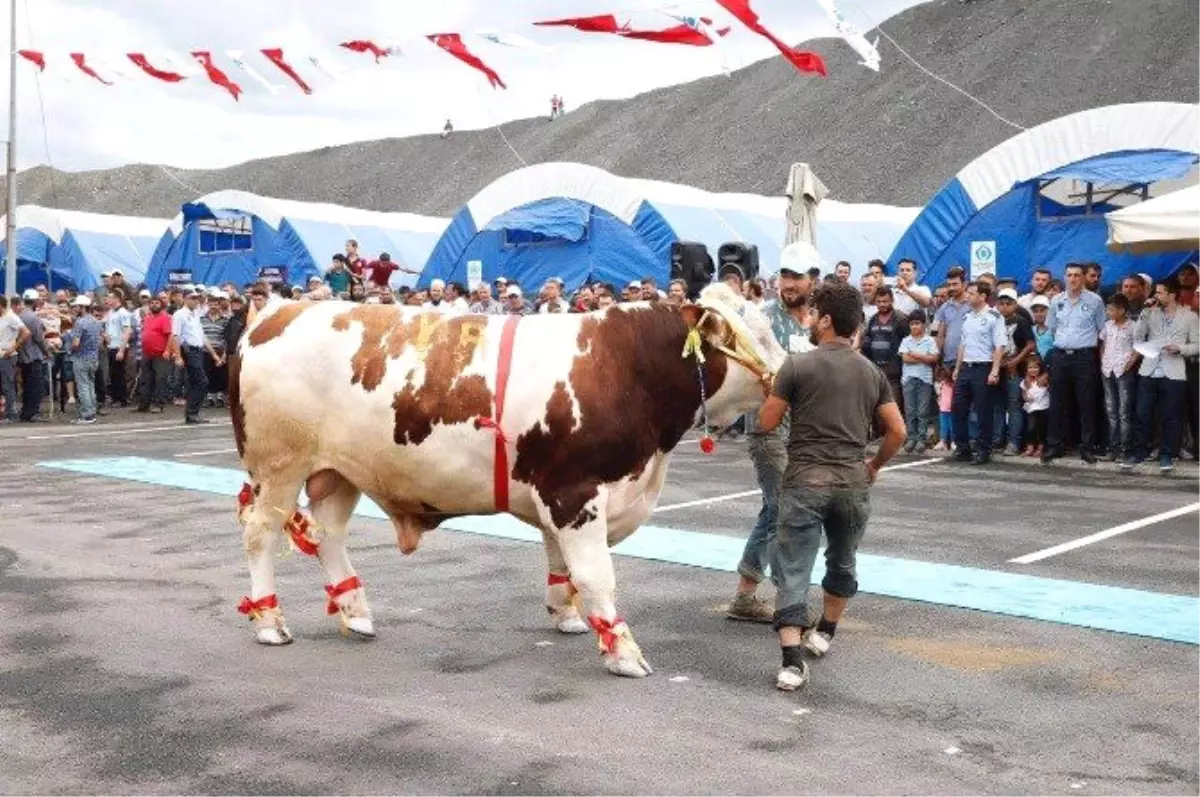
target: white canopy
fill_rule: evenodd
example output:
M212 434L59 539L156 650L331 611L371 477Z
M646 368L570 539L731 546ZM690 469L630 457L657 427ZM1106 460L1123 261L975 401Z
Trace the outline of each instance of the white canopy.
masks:
M1108 213L1106 217L1109 232L1108 247L1115 251L1127 249L1135 253L1190 251L1200 248L1200 184L1170 193L1132 206Z

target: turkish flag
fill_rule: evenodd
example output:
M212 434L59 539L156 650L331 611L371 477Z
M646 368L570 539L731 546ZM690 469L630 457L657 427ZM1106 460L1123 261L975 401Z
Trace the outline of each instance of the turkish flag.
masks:
M537 26L565 26L588 32L617 33L621 28L613 14L561 19L537 22L532 23Z
M130 60L147 74L161 81L172 83L176 83L184 80L186 77L177 73L158 69L149 63L145 55L140 53L129 53L128 56ZM82 66L79 67L98 79L99 77Z
M44 71L45 67L45 58L43 53L39 51L27 50L18 50L18 54L38 67L39 71Z
M817 53L795 49L785 44L763 26L750 4L750 0L716 0L724 9L734 16L751 30L769 40L780 52L788 60L800 71L819 74L823 76L827 74L823 59Z
M485 74L493 87L507 88L498 74L470 51L462 41L460 35L456 33L428 35L426 38L442 49L461 61Z
M268 48L261 50L263 55L288 76L298 85L305 94L311 94L312 90L309 86L283 57L283 50L280 48Z
M224 72L215 65L210 52L204 51L194 51L190 54L200 63L212 83L226 89L237 102L242 91L240 86L232 81Z
M697 46L709 46L713 43L703 32L684 24L661 30L620 30L618 34L625 38L663 43Z
M368 53L372 54L377 62L383 57L387 57L390 53L373 42L368 40L352 40L354 41L343 42L339 45L342 47L358 53Z
M70 58L82 72L105 85L112 85L112 82L106 80L97 73L86 61L86 55L83 53L71 53Z

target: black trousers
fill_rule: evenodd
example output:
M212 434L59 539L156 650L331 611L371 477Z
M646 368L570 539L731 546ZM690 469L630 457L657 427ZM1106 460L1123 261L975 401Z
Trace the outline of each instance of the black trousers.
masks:
M140 365L138 380L138 407L143 410L148 409L152 403L160 408L164 406L166 402L168 389L168 382L174 362L164 357L143 356Z
M1079 445L1080 453L1091 453L1095 451L1096 435L1096 392L1097 387L1095 346L1086 349L1066 350L1056 348L1051 351L1049 360L1050 382L1050 415L1048 419L1047 449L1062 451L1064 434L1070 427L1071 417L1078 417L1080 434Z
M185 364L185 375L187 390L186 418L199 418L199 412L206 396L208 381L204 366L204 349L200 347L189 347L185 346L182 351Z
M985 456L990 455L993 439L994 420L993 409L1003 396L1004 384L1003 379L996 385L987 385L987 379L991 369L991 361L980 363L963 363L953 389L952 418L956 449L964 452L970 450L969 429L969 416L971 409L975 411L979 427L978 452Z
M110 348L107 352L109 367L109 379L108 384L109 396L113 404L119 404L123 406L128 404L127 385L125 374L126 363L122 360L118 361L117 357L120 350Z
M22 400L22 407L19 418L23 421L30 421L39 414L41 403L46 394L46 364L44 360L39 360L19 365L23 383Z
M1191 450L1194 454L1200 446L1200 359L1194 358L1188 358L1185 362L1186 386L1186 400L1187 404L1185 415L1186 424L1191 436Z

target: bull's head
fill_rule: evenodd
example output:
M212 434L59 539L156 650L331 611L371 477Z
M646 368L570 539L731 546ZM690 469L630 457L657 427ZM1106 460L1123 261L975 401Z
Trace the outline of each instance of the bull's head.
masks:
M725 377L719 389L709 399L707 409L710 424L728 426L743 414L761 405L769 391L771 381L786 357L786 353L773 334L768 320L757 308L722 282L704 288L697 303L684 305L680 310L690 329L688 357L697 356L693 349L716 351L725 355L728 365Z

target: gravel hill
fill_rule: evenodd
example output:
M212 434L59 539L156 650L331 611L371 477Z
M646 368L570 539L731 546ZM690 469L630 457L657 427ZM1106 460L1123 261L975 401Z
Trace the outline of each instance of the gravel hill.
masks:
M921 205L965 163L1017 132L959 93L927 76L885 39L880 42L884 70L877 75L856 64L853 52L841 42L816 41L831 71L827 79L799 75L778 56L732 74L650 92L625 101L589 103L552 124L544 119L515 121L502 129L526 162L566 160L591 164L624 175L682 182L711 190L773 194L782 192L790 162L809 161L837 199L849 201ZM1114 103L1141 101L1198 101L1198 4L1193 0L935 0L890 19L882 28L921 64L990 104L1001 115L1027 128L1071 112ZM250 162L223 170L175 172L180 179L203 192L233 187L271 196L338 203L372 209L448 215L490 181L522 165L495 129L457 133L448 141L426 136L359 143ZM20 176L20 202L109 213L172 217L193 194L154 166L136 165L102 171L62 174L40 166Z

